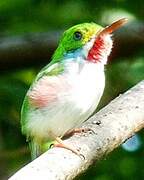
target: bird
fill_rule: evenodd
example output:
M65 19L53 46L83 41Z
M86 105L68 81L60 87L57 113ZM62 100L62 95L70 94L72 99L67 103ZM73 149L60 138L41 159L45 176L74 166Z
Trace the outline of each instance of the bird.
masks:
M65 31L60 39L59 44L52 57L50 63L43 68L38 74L26 94L23 103L21 111L21 126L22 132L27 138L29 142L31 150L32 159L34 159L42 153L44 144L50 141L55 141L55 146L65 148L72 151L74 153L80 155L79 151L68 145L61 139L70 132L81 131L80 125L92 115L96 109L104 91L105 83L105 79L104 68L110 54L113 46L112 33L127 22L127 18L121 18L105 28L93 22L77 24Z

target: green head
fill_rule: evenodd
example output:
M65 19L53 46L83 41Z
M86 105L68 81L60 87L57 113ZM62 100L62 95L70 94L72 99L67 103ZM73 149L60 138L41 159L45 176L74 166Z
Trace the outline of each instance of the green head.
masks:
M94 23L84 23L76 25L70 28L64 32L60 40L60 43L53 56L53 60L54 62L61 61L64 57L68 58L70 53L70 56L76 58L76 56L83 55L83 59L86 59L95 62L100 61L101 63L101 59L107 59L107 57L110 53L112 46L111 33L118 28L123 25L126 21L125 19L120 19L109 26L105 28L101 26Z
M94 23L82 23L84 24L79 24L72 27L65 31L62 36L60 40L59 45L53 56L53 59L57 60L62 58L64 54L68 53L69 52L74 51L78 49L83 47L86 43L90 41L92 37L93 37L103 29L102 27Z

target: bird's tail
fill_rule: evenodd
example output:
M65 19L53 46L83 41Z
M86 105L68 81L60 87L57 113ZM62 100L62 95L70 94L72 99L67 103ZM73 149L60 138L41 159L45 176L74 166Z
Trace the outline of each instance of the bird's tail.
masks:
M34 139L30 141L29 144L31 152L31 156L32 160L36 159L36 158L49 149L53 141L50 141L46 143L38 143L35 141L34 140Z
M34 160L35 159L42 154L42 150L41 145L32 140L33 141L29 142L29 144L31 152L31 159Z

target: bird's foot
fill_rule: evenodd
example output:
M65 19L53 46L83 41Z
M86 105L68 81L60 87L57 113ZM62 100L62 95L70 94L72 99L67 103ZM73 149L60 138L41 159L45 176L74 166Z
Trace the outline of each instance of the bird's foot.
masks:
M73 129L67 132L64 136L64 137L68 137L73 135L76 134L82 133L91 132L95 134L95 132L90 128L76 128L74 129Z
M84 155L80 154L79 150L77 148L77 150L64 143L62 139L58 137L55 139L57 143L55 143L54 142L53 147L58 147L67 149L71 151L75 154L79 156L81 158L85 159Z

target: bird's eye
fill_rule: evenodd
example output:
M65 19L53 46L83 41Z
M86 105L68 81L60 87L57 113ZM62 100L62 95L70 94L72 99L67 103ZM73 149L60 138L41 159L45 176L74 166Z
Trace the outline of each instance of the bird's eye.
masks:
M76 31L75 33L74 31L74 36L73 36L76 41L77 39L77 41L82 39L82 33L78 31Z

